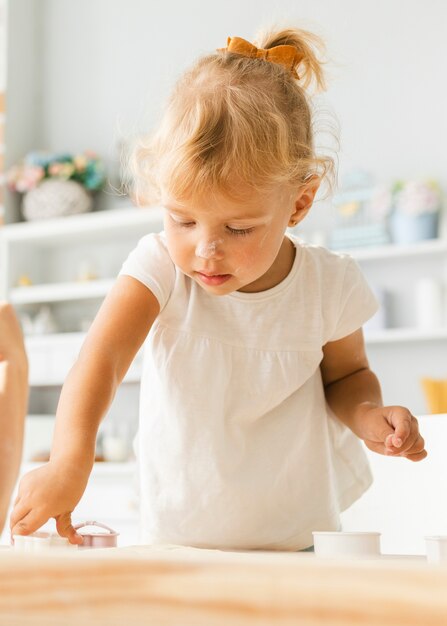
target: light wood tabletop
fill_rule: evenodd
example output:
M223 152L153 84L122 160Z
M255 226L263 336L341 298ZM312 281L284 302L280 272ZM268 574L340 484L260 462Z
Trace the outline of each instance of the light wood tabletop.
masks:
M355 625L370 626L445 626L447 622L447 567L430 565L421 557L396 558L386 557L370 561L322 560L309 553L226 552L165 546L160 548L136 547L96 550L58 550L36 553L28 553L7 549L0 550L0 624L7 626L103 626L268 626L304 625L347 626Z

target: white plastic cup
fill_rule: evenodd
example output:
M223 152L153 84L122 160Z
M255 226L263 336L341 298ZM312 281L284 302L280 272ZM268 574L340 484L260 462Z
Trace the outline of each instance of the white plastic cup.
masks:
M365 558L372 559L380 557L380 539L381 533L375 532L347 532L335 531L331 532L327 531L322 532L318 531L311 533L313 534L315 555L319 557L330 558Z
M426 551L427 561L433 563L447 563L447 536L425 536Z
M103 450L103 454L106 461L111 462L123 462L128 460L129 454L127 443L122 437L110 435L108 435L103 438L102 444Z
M415 287L415 302L416 324L418 328L425 329L440 328L443 323L443 290L440 282L431 278L424 278L417 281Z

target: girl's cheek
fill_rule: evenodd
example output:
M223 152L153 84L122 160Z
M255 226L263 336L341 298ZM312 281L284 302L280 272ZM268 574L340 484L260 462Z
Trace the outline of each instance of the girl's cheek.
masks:
M259 240L258 245L259 248L263 248L267 240L268 234L269 234L268 231L266 231Z
M250 245L246 245L239 253L238 256L238 265L239 265L248 269L253 265L259 260L259 251L260 249L258 244L254 244Z

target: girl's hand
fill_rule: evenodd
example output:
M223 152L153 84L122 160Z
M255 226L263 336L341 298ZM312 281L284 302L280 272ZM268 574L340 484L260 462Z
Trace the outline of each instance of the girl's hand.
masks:
M377 453L392 456L403 456L412 461L420 461L427 456L424 440L420 434L417 419L404 407L398 406L378 407L374 405L359 405L360 412L357 423L360 435L369 449Z
M71 514L81 498L87 482L81 479L82 473L76 468L51 461L46 464L24 475L20 481L18 494L10 520L11 535L28 535L37 530L51 518L55 518L57 531L62 537L67 537L72 544L82 544L82 536L77 533L72 525Z

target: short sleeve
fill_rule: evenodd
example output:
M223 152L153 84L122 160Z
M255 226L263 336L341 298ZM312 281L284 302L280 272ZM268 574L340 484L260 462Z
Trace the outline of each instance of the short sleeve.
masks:
M131 252L120 270L119 275L125 275L130 276L141 282L154 294L158 301L162 310L168 301L174 286L176 273L175 266L171 259L168 251L163 233L152 233L143 237L138 243L135 249Z
M376 313L379 307L377 300L361 271L356 261L347 256L343 258L345 269L336 306L333 310L333 316L330 324L329 335L326 341L335 341L347 336L362 327L365 322Z

